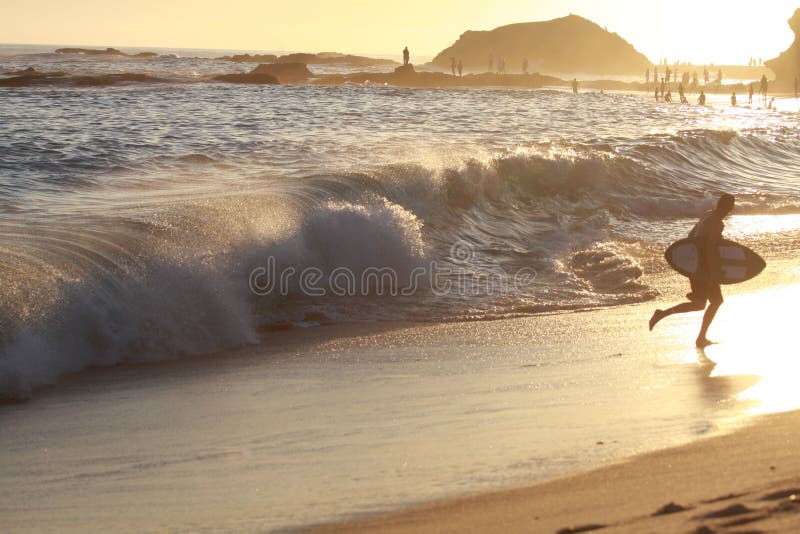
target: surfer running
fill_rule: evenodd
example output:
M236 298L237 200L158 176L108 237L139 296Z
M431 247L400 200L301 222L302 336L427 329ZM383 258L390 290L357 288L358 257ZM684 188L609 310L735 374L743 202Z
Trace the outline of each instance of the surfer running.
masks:
M701 262L705 262L706 268L700 271L696 277L690 279L691 291L687 296L688 302L680 304L666 310L657 309L650 320L649 327L651 331L663 319L671 315L705 310L701 328L696 341L697 347L703 348L712 343L705 336L719 308L723 304L719 275L719 259L717 255L708 253L721 240L724 227L723 219L732 212L736 200L731 194L723 194L718 201L715 209L705 213L689 234L689 238L702 238L699 248Z

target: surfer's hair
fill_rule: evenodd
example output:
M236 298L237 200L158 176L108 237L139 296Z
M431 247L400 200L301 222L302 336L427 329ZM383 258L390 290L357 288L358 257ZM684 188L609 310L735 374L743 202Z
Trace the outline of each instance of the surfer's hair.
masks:
M735 204L735 197L730 194L726 193L721 195L717 203L717 208L718 210L726 213L731 212Z

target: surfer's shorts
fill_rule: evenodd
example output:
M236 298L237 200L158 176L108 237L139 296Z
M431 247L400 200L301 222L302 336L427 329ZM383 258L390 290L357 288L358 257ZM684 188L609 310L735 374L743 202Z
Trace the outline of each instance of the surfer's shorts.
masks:
M701 279L690 279L691 291L686 298L692 302L699 303L715 302L722 303L723 301L723 297L721 291L721 286Z

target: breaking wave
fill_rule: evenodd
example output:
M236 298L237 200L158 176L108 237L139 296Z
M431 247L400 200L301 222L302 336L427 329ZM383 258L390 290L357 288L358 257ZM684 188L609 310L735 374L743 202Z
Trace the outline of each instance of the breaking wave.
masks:
M697 216L722 191L738 194L741 213L800 212L800 186L784 178L798 164L797 145L791 135L771 132L770 137L697 129L673 135L649 136L619 144L541 143L515 151L501 151L489 159L468 159L439 168L394 163L355 173L310 174L302 178L277 177L226 194L169 196L104 212L69 213L32 220L7 201L0 240L0 398L26 398L33 388L80 369L201 354L259 341L271 327L342 321L394 319L425 321L494 317L640 302L657 294L642 281L643 272L635 245L660 237L671 223ZM287 279L281 290L262 295L252 289L252 273L274 259L275 273L319 271L321 296L309 294L298 276ZM369 270L387 268L395 274L395 281L376 276L360 291L334 292L329 275L339 269L362 281ZM170 167L214 164L218 160L200 153L170 160ZM57 187L90 191L98 185L88 177L80 183L60 182ZM432 280L436 268L449 283L447 291L438 291ZM404 281L416 283L409 291L396 291ZM497 286L482 285L475 291L475 280L497 282ZM11 193L20 183L0 183Z

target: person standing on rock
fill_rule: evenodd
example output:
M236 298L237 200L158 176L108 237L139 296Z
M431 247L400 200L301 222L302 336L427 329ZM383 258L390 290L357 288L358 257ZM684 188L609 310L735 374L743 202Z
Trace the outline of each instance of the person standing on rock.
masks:
M403 62L404 66L408 65L410 61L410 54L407 46L406 46L403 51Z
M455 57L451 57L451 71L453 76L455 77L456 75L456 70L457 66L456 65L456 61Z
M457 69L459 78L460 77L462 77L463 68L463 64L461 60L459 60L458 62Z

